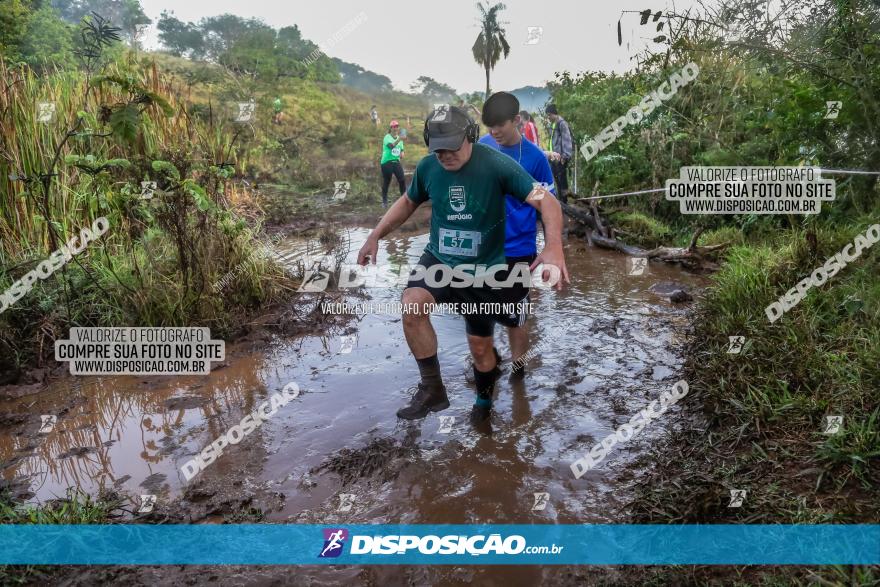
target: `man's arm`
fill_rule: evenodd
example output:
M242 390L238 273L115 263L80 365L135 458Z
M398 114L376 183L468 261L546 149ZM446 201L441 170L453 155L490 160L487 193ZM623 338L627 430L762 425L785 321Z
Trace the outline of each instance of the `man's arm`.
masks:
M407 220L414 212L420 204L413 202L407 195L403 195L391 206L367 238L358 255L357 263L362 266L366 265L369 260L372 264L376 264L379 240L397 228Z
M561 289L563 278L566 283L571 283L566 266L562 244L562 227L563 223L561 206L553 194L541 186L534 188L525 201L540 212L544 228L545 244L544 248L531 265L530 271L542 263L548 266L552 266L558 268L559 274L555 276L558 281L554 284L556 289ZM551 270L545 267L542 273L542 279L547 282L554 277Z
M550 186L548 190L556 197L555 179L548 159L544 158L536 161L536 166L530 173L534 179L542 183L547 186ZM541 229L545 236L545 241L546 243L547 228L540 218L540 214L538 214L538 219L541 224Z

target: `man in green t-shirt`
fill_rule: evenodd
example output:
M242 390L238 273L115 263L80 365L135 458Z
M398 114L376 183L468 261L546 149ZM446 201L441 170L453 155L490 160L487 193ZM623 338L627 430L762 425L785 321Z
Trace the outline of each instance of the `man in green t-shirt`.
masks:
M480 266L500 266L509 271L505 262L505 194L536 208L541 214L545 229L545 247L528 269L544 264L543 279L550 280L552 268L556 270L557 290L568 277L562 247L562 213L558 201L511 158L485 145L475 144L479 131L478 125L460 108L443 105L431 112L425 124L424 136L430 152L417 166L407 195L395 202L368 237L358 256L358 264L376 263L379 240L404 223L422 203L430 200L432 207L430 240L402 296L404 335L419 367L421 379L409 405L398 411L398 417L412 420L449 407L448 397L440 375L436 334L430 322L430 307L436 303L455 304L465 318L469 347L472 355L477 397L470 416L474 424L484 423L490 415L494 385L499 373L493 346L493 332L500 313L478 309L507 302L503 282L510 281L510 273L495 277L495 281L475 279ZM459 278L469 273L472 279L467 286L456 285L439 277L451 273Z
M399 186L399 190L401 197L405 191L405 175L401 162L404 152L404 148L405 130L401 131L397 120L392 120L390 124L389 131L383 139L383 147L380 165L383 179L382 190L382 201L383 207L387 207L387 200L388 190L392 176L396 178Z

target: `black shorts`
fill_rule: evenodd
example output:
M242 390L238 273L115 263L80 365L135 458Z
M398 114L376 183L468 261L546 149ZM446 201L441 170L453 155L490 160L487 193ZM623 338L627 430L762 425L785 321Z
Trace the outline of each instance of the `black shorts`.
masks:
M511 288L505 288L504 300L508 305L506 307L514 311L498 315L496 321L501 325L512 328L522 327L525 323L529 314L528 309L530 301L530 287L518 283ZM528 266L535 260L536 254L522 257L507 257L508 272L512 271L515 265L519 263L523 263Z
M527 314L529 287L519 284L506 288L494 288L490 286L453 287L449 285L439 286L428 285L424 277L415 280L412 273L406 288L419 287L431 293L437 304L465 304L472 309L484 305L491 305L492 311L484 312L467 311L463 313L465 320L467 333L474 336L489 337L493 335L495 322L510 327L517 327L524 324ZM429 268L443 263L426 250L419 261L419 265ZM535 259L533 255L531 258L519 258L508 260L508 273L517 262L530 262ZM500 281L506 280L506 275L500 275L496 277ZM513 312L503 312L504 308Z

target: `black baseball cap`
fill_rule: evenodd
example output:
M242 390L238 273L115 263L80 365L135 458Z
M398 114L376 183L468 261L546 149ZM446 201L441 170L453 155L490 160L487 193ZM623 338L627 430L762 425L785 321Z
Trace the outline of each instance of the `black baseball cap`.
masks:
M462 145L465 139L468 126L473 123L463 109L447 104L443 104L434 109L428 116L427 125L428 149L432 153L438 150L458 150Z

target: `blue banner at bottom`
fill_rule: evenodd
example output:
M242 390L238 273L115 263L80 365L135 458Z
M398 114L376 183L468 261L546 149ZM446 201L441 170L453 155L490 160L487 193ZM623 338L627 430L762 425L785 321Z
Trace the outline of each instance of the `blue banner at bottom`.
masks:
M0 564L295 564L442 564L607 565L634 564L829 565L880 564L880 525L319 525L253 525L0 525Z

